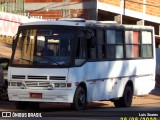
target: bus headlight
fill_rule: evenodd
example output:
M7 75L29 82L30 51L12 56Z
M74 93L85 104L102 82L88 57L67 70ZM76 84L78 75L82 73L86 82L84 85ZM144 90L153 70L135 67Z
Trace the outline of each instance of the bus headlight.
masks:
M21 89L25 89L25 86L22 82L20 86Z
M60 87L60 83L54 83L55 87Z
M48 90L52 90L53 89L53 85L51 84L48 85Z
M16 82L10 82L10 86L16 86L17 85Z
M66 83L61 83L61 87L66 87Z

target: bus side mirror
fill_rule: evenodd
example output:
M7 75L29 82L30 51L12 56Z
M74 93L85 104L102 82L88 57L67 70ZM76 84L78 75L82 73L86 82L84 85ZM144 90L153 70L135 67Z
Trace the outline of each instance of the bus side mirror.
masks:
M13 37L12 44L12 52L15 45L15 39Z
M15 35L12 40L12 52L14 47L15 46L15 42L16 38L17 35Z

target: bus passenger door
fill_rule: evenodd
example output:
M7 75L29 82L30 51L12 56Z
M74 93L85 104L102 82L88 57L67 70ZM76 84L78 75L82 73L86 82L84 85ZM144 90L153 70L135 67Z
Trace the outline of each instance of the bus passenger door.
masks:
M96 70L95 66L96 62L95 61L97 57L96 42L96 31L93 29L88 29L86 33L86 39L87 43L86 43L87 45L86 50L87 56L86 71L87 88L88 101L92 101L96 100L97 96L97 82L95 81L96 77L95 75Z
M76 78L76 82L81 82L86 80L86 64L85 66L86 58L86 53L85 48L86 48L85 44L86 46L85 41L86 43L85 36L85 32L83 31L79 31L78 34L75 44L75 52L74 50L75 55L75 59L74 63L76 67L72 68L74 71L74 75L73 73L75 80Z

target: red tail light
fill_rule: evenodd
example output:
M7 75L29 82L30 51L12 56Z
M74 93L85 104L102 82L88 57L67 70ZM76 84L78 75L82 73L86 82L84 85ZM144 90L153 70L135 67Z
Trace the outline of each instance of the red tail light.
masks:
M71 87L72 85L72 83L67 83L67 87Z

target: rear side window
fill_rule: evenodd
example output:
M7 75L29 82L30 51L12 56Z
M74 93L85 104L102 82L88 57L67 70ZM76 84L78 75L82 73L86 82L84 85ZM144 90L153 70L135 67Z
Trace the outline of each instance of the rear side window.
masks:
M139 58L140 56L140 32L136 31L125 31L125 42L126 54L126 58Z
M106 43L107 51L107 55L108 59L122 59L124 56L124 50L123 43L124 45L123 38L123 31L118 30L120 31L112 30L107 30L106 33L106 40L105 38L107 45Z
M142 34L142 57L145 58L149 58L153 56L153 53L152 48L153 50L152 45L152 37L151 32L143 31Z

